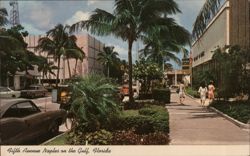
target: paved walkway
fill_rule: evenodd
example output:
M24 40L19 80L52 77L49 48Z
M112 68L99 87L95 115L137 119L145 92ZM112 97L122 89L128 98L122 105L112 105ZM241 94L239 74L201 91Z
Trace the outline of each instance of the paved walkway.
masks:
M250 145L250 136L249 131L240 128L224 118L214 112L201 107L199 103L195 100L187 96L184 102L184 105L180 105L178 96L176 93L172 93L171 98L171 104L167 105L170 117L170 138L171 140L170 144L175 145Z

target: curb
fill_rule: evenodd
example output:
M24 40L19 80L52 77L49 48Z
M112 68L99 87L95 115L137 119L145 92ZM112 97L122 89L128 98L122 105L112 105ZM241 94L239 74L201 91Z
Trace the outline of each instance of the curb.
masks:
M239 121L227 115L213 107L210 106L209 109L217 113L223 117L237 126L244 129L249 129L250 131L250 124L246 124ZM186 93L187 96L193 99L197 99L192 96Z
M46 141L39 145L45 145L50 142L57 138L58 138L68 132L68 131L64 132L63 133L52 138Z
M234 124L241 128L248 129L250 130L250 124L245 124L227 115L213 107L210 107L208 108L214 111L222 116Z

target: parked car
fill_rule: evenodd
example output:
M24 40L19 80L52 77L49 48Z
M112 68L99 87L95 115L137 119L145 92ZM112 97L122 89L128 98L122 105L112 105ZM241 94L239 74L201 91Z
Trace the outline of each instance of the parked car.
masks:
M60 125L65 122L66 118L66 111L64 110L43 111L38 108L31 100L17 100L4 103L2 102L0 106L0 144L6 145L13 144L11 145L21 144L25 144L25 142L35 139L39 136L44 134L49 133L54 135L58 133Z
M42 85L33 85L29 86L26 90L21 90L21 97L27 98L31 98L42 97L46 96L48 92Z
M16 98L20 97L21 92L19 91L15 91L7 87L4 87L0 86L0 98L9 98L16 97Z

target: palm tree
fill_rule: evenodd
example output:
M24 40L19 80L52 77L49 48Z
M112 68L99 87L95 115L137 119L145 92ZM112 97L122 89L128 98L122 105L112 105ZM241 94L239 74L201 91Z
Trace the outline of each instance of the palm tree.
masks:
M213 17L217 12L219 10L220 6L222 0L206 0L206 1L201 10L198 16L197 17L193 27L193 31L192 34L193 38L199 38L199 36L203 33L207 26L207 25Z
M146 45L144 49L140 50L140 55L141 57L145 57L150 60L157 63L164 68L165 62L171 60L175 61L178 65L182 62L181 61L176 55L177 53L182 52L185 58L186 56L187 58L188 52L184 47L186 45L190 45L190 35L188 31L181 27L177 25L173 25L169 27L170 31L160 31L152 35L152 34L145 36L144 37L144 44ZM175 34L177 33L178 35Z
M115 0L115 4L113 13L108 12L97 8L93 13L88 20L79 22L71 26L71 30L76 31L80 29L85 28L91 32L98 35L113 35L117 37L122 39L128 43L128 51L129 73L129 99L131 104L133 101L132 78L132 53L133 43L143 36L143 34L148 34L160 29L164 29L167 30L171 25L176 24L172 18L164 15L169 15L174 14L180 11L177 4L172 0Z
M4 8L0 8L0 27L6 25L8 22L7 16L8 16L7 10Z
M118 53L114 51L114 47L109 47L107 46L103 48L104 52L102 53L98 53L98 61L102 62L103 65L106 66L107 70L107 77L109 77L110 73L110 65L114 64L117 60Z
M83 51L75 44L76 40L76 37L73 35L69 35L69 34L68 30L69 26L64 26L61 24L59 24L52 29L47 32L47 36L40 39L39 40L38 46L36 48L37 50L41 50L48 53L48 55L49 55L53 56L55 61L57 61L58 65L57 66L58 68L56 78L56 87L58 87L58 83L60 70L60 66L61 58L62 56L66 56L67 58L71 58L68 56L72 55L69 53L83 53ZM69 66L69 71L71 74L70 68Z
M68 44L66 46L67 49L65 49L65 53L64 55L66 56L68 67L69 74L69 78L71 78L72 77L70 65L69 61L70 59L74 59L76 60L75 67L75 74L76 72L77 62L79 58L81 61L85 58L85 54L82 49L78 47L76 43L77 39L74 35L71 35L69 38Z

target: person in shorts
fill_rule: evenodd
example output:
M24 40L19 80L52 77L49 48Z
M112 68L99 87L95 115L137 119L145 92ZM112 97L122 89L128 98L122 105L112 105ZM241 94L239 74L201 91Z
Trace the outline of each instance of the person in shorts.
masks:
M185 86L183 81L181 81L179 85L179 89L178 87L179 91L179 96L180 104L184 104L183 103L185 99Z

